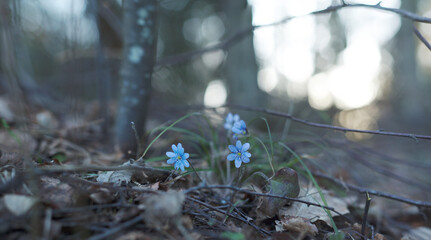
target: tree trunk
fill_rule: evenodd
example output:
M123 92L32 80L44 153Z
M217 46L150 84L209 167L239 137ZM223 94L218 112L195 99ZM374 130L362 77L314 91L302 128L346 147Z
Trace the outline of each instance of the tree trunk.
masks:
M146 120L149 104L151 89L151 80L156 53L157 33L157 0L125 0L123 8L123 44L123 60L120 74L122 83L121 90L121 95L118 103L118 107L115 132L116 131L115 141L122 151L131 153L135 151L138 145L131 125L131 121L135 124L138 136L142 137L144 134Z
M225 64L226 68L226 73L228 93L228 102L232 104L244 104L252 106L265 106L265 94L258 88L257 77L258 67L256 61L252 34L251 34L234 46L229 50ZM231 36L239 32L252 26L252 16L251 9L246 0L238 0L234 1L230 0L224 0L222 3L225 9L227 20L227 25L228 35Z
M417 70L416 49L415 37L414 35L412 22L408 19L402 18L402 23L399 31L395 37L395 48L392 50L394 58L394 79L392 93L392 100L394 104L395 110L399 120L418 123L423 118L422 113L422 106L417 101L422 88L419 81L420 77ZM407 11L417 12L417 0L413 0L411 1L402 1L402 5L401 8Z

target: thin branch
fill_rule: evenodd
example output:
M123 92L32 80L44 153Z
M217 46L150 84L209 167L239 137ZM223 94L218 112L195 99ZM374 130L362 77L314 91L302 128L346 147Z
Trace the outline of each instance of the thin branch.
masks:
M411 12L400 9L384 7L379 4L372 5L366 4L348 4L343 1L338 5L333 5L321 10L314 11L304 15L300 16L290 16L283 19L277 22L272 23L268 24L259 25L255 25L237 33L224 41L214 45L200 49L171 56L165 57L161 59L157 60L156 66L160 66L173 65L189 60L193 58L204 54L205 53L214 51L222 49L222 50L226 50L233 46L239 42L246 37L253 33L256 29L284 24L295 18L313 15L325 14L339 10L343 8L356 8L354 7L370 8L382 11L390 12L401 16L409 19L415 22L431 23L431 18L420 16Z
M240 105L229 104L224 107L230 107L249 111L260 112L289 119L296 122L309 126L318 128L322 128L345 132L351 132L362 133L387 136L402 137L411 138L416 141L419 139L431 140L431 136L427 135L423 135L407 133L391 132L380 130L362 130L342 127L325 124L323 124L312 122L295 117L289 114L275 111L263 108L258 108Z
M219 213L226 214L232 218L236 219L245 223L251 226L257 230L258 231L266 235L271 235L271 233L264 229L260 228L254 224L242 218L227 212L219 209L209 204L196 199L191 197L187 197L188 200L195 202L212 210L219 212Z
M371 189L369 189L357 186L352 184L346 183L335 178L327 175L315 172L312 172L313 175L317 177L326 179L339 186L345 188L347 187L347 190L352 190L361 193L367 193L368 191L368 194L393 200L401 202L420 207L431 208L431 202L414 200L396 195Z
M34 170L37 175L51 174L71 172L82 172L103 171L108 171L131 170L141 170L147 172L156 173L162 175L167 175L171 174L171 171L149 167L140 166L135 164L130 165L118 166L107 166L89 165L75 166L77 165L54 166L38 168Z
M419 31L413 23L414 34L415 32L415 34L422 43L424 43L424 44L431 52L431 45Z
M207 186L198 186L190 188L186 190L185 191L186 195L194 191L196 191L200 189L215 189L213 188L222 189L229 189L238 192L240 192L252 195L259 196L274 198L278 198L306 204L309 206L314 206L323 208L331 211L341 216L344 215L339 212L334 209L334 208L307 201L297 198L293 198L277 195L262 193L251 191L237 187L228 185L211 185Z
M110 229L101 234L93 236L88 240L99 240L104 239L120 231L128 228L142 221L142 217L141 215L137 215L139 216L135 217L130 220L120 224L116 227Z
M377 164L367 160L367 158L361 156L361 152L356 150L345 149L345 151L351 155L354 160L365 167L370 169L370 170L382 175L398 181L407 184L407 186L415 187L419 188L424 191L429 192L431 192L431 186L428 185L419 181L413 180L396 173L384 167L382 167Z

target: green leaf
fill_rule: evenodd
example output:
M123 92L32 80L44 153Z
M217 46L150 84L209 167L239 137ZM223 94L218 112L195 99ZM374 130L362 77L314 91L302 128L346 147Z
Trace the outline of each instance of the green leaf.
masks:
M230 240L244 240L245 238L244 234L235 232L223 232L220 236L220 237L229 239Z
M329 240L344 240L345 238L345 234L342 232L339 232L335 233L329 236Z

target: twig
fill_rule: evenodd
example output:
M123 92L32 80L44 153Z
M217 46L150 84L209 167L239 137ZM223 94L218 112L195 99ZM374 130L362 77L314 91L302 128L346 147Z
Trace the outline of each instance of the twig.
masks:
M140 215L136 216L138 217L132 218L132 219L121 224L116 227L112 228L101 234L96 235L88 239L91 240L100 240L108 237L118 232L136 224L142 220L142 216Z
M337 5L330 6L324 9L311 12L307 14L300 16L293 16L287 17L277 22L271 23L270 24L256 25L252 26L237 33L224 41L219 43L212 46L175 55L162 58L157 61L156 66L160 66L173 65L189 60L197 56L201 56L205 53L220 50L226 50L233 46L239 42L246 37L253 33L254 30L261 28L279 25L284 24L295 18L313 15L325 14L339 10L343 8L353 8L355 7L370 8L382 11L391 12L416 22L431 23L431 18L423 17L415 14L411 12L400 9L384 7L379 4L372 5L366 4L348 4L343 1L341 4Z
M368 193L366 193L366 202L365 206L363 219L362 224L361 231L362 239L364 240L368 239L365 236L365 231L367 223L367 218L370 204L371 200Z
M365 167L368 168L373 171L385 176L396 180L406 184L410 186L414 186L419 188L427 192L431 192L431 187L427 184L417 181L411 179L398 174L391 171L386 168L382 167L377 164L367 160L361 156L360 152L358 151L353 150L345 149L345 151L351 154L355 161L359 163Z
M243 222L251 226L257 230L258 231L266 235L271 235L271 233L264 229L260 228L254 224L240 217L234 215L225 211L219 209L211 205L196 199L191 197L187 197L188 200L195 202L201 205L218 212L224 214L226 214L231 217L238 220Z
M172 171L149 167L139 166L134 164L135 165L115 166L109 166L87 165L78 166L74 165L54 166L39 168L35 169L36 174L40 175L49 174L61 173L72 172L82 172L103 171L107 171L130 170L140 170L165 175L169 175Z
M307 201L297 198L293 198L277 195L268 194L264 193L260 193L228 185L210 185L206 186L198 186L190 188L186 190L185 191L186 195L194 191L196 191L200 189L229 189L238 192L240 192L252 195L259 196L274 198L278 198L306 204L309 206L314 206L323 208L331 211L341 216L343 215L332 207L326 207L326 206L311 202Z
M363 130L348 128L312 122L299 118L293 116L289 114L275 111L263 108L258 108L240 105L232 104L228 104L223 107L230 107L249 111L260 112L276 116L287 118L299 123L309 126L318 128L322 128L345 132L353 132L370 134L379 135L389 136L402 137L411 138L415 140L420 139L431 140L431 136L427 135L422 135L407 133L391 132L379 130Z
M317 177L326 179L339 186L344 188L347 187L346 191L347 190L352 190L361 193L368 193L368 194L393 200L401 202L420 207L431 208L431 202L414 200L396 195L371 189L363 188L358 186L343 182L333 177L323 174L315 172L312 172L313 175Z
M421 42L425 44L424 45L431 51L431 45L419 31L413 23L413 27L415 35L417 36L420 41L423 41Z

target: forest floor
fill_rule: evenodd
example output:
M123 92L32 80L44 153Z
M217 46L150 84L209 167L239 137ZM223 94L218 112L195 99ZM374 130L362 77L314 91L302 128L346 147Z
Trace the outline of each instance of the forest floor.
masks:
M251 163L243 163L239 169L225 159L230 153L228 146L236 141L227 139L223 124L227 112L203 111L179 122L181 115L171 116L168 122L158 127L159 123L150 119L148 139L142 146L147 152L132 159L126 157L120 151L109 148L102 130L102 123L93 115L93 105L88 105L80 119L67 118L62 120L45 110L27 112L25 119L20 118L4 102L0 102L0 239L236 239L431 239L431 202L430 165L421 160L416 161L409 159L417 149L426 148L427 142L411 145L404 142L413 140L389 140L382 143L380 136L366 144L349 141L341 134L333 133L322 135L297 132L284 138L252 124L253 120L248 119L250 136L241 140L250 142ZM183 172L166 163L172 144L181 143L190 157L191 167ZM266 116L256 112L256 117Z

